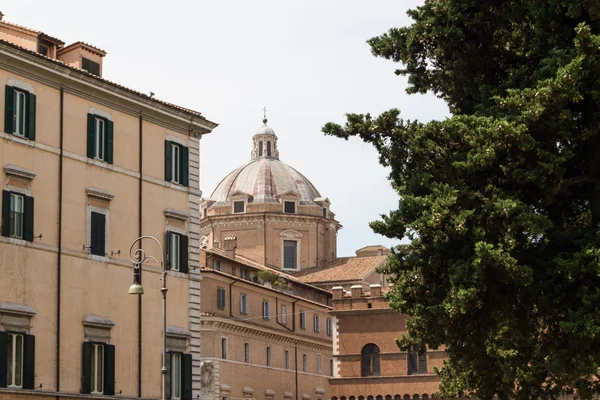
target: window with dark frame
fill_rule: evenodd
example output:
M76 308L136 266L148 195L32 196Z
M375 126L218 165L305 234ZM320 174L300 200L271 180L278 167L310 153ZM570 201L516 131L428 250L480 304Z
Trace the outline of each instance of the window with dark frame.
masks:
M284 213L290 213L295 214L296 212L296 202L292 201L284 201Z
M364 346L361 352L361 376L380 376L380 351L378 346L372 343Z
M100 64L89 59L84 57L82 57L82 69L85 70L90 73L97 76L100 76Z
M264 320L269 320L270 318L270 304L267 300L263 300L263 304L262 302L263 308L263 314L262 316Z
M244 343L244 361L245 363L249 363L250 361L250 350L249 343Z
M49 54L49 47L45 45L40 43L38 46L38 53L43 54L41 55L48 56Z
M87 394L92 394L115 395L115 346L105 343L83 342L83 375L81 392Z
M5 358L0 361L4 364L0 368L4 375L5 380L0 380L1 386L16 389L34 389L35 367L35 336L20 332L0 331L0 346L5 352Z
M165 143L165 181L175 183L184 186L189 186L189 149L180 143L166 140Z
M176 352L167 352L166 359L167 372L165 377L165 381L167 398L173 400L191 399L192 389L192 354Z
M316 314L314 314L314 332L319 333L320 331L320 316Z
M221 264L220 260L215 260L217 259L213 260L213 269L218 270L216 271L221 271Z
M189 264L188 259L189 255L188 251L189 251L188 245L189 241L188 236L176 232L168 231L166 233L167 265L167 269L173 271L188 273L189 269Z
M10 237L29 241L33 241L34 217L34 198L20 193L4 190L2 194L2 235L6 237Z
M414 350L409 352L408 357L408 365L407 371L408 375L427 374L427 357L426 352L422 353L416 350Z
M284 252L283 256L284 260L284 264L283 267L289 269L297 269L297 241L288 240L284 240Z
M305 329L306 327L306 312L304 311L300 311L299 315L300 317L300 327L301 329Z
M242 201L234 201L234 213L244 213L245 211L245 203L242 199Z
M91 212L91 216L90 237L91 238L90 249L91 254L104 257L106 256L106 215L102 213L95 212Z
M217 305L219 309L224 309L226 306L226 292L224 288L217 288Z
M326 334L330 336L331 335L332 335L333 326L332 321L330 318L327 318L326 323Z
M12 134L32 140L36 140L36 95L24 89L6 85L5 88L5 115L4 132L8 134Z
M113 147L114 143L114 123L105 117L93 114L88 114L87 150L87 157L103 161L113 165L113 155L114 151Z

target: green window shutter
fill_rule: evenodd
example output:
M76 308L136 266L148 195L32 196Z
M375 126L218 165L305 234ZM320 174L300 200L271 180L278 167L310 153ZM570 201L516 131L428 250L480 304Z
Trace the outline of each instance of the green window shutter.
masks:
M82 361L82 384L81 393L86 394L91 394L91 358L92 344L88 342L83 342Z
M169 141L165 141L165 181L169 182L172 180L171 161L171 142Z
M32 93L27 93L26 104L27 113L26 120L26 137L32 140L36 140L36 95Z
M10 222L11 218L10 209L10 201L11 195L10 191L4 190L2 194L2 236L10 237Z
M180 146L181 160L181 165L180 169L181 173L181 177L180 181L183 186L189 186L189 151L188 147Z
M35 336L27 334L24 337L24 352L23 375L23 389L35 389Z
M7 349L8 341L8 336L7 332L0 331L0 387L7 387L7 361L8 353Z
M88 114L87 133L87 157L94 158L95 154L95 116L92 114Z
M10 133L11 135L14 131L15 113L14 106L15 106L14 101L14 88L10 86L6 85L5 90L5 120L4 129L5 133Z
M29 196L25 196L24 213L24 234L23 238L27 241L33 242L34 236L34 198Z
M114 141L113 137L114 125L112 121L108 120L106 120L106 129L105 142L106 160L104 160L110 164L113 164L113 149Z
M106 217L104 214L92 212L91 215L91 253L95 255L102 256L106 256L105 241L105 231Z
M171 237L172 233L168 231L166 233L166 240L165 244L166 252L166 269L169 270L171 269L171 260L170 247Z
M104 347L104 386L103 395L115 395L115 345L105 344Z
M192 400L192 354L181 354L181 400Z
M188 240L188 236L182 235L180 235L180 272L184 273L188 273Z

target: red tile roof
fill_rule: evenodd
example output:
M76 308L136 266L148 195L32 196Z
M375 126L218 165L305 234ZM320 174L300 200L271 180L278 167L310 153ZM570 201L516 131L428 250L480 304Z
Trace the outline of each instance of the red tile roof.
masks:
M175 110L180 111L193 117L197 117L202 120L207 122L213 129L219 125L208 120L199 112L167 102L159 100L146 94L139 92L116 83L97 76L79 68L68 65L60 61L43 55L39 53L22 47L10 42L0 39L0 43L22 52L29 54L69 70L75 71L92 79L126 91L142 98L150 102L164 106Z
M348 281L359 281L363 280L371 274L375 269L383 264L388 256L367 256L363 257L348 257L338 258L323 267L308 269L295 274L298 280L308 283L343 282Z

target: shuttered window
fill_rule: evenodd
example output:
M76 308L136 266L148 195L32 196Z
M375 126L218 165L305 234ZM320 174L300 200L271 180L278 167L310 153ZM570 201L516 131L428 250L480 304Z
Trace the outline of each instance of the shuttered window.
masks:
M217 304L219 309L224 309L226 305L226 293L224 288L217 288Z
M35 336L16 332L8 332L2 331L0 334L0 387L18 388L27 389L34 389L35 365Z
M177 233L168 231L166 234L167 264L167 270L178 271L184 273L188 273L189 268L188 265L188 236Z
M176 183L185 186L189 186L189 149L181 144L170 141L165 141L165 180L169 182Z
M34 201L33 197L28 196L18 193L4 190L2 200L2 235L8 237L33 241L34 231Z
M88 114L87 133L87 157L107 162L108 164L113 164L114 142L114 123L107 118L93 114Z
M106 217L103 213L91 212L91 225L90 230L91 244L90 242L91 250L91 254L104 257L106 254Z
M100 76L100 64L89 59L84 57L82 57L82 69L83 69L97 76Z
M35 94L31 93L26 90L7 85L5 88L5 121L4 132L24 137L32 140L36 140L36 98Z
M81 392L87 394L95 394L114 395L115 391L115 346L104 343L99 343L83 342L83 369L82 388Z
M267 300L263 300L263 316L262 314L263 319L268 320L270 319L270 304Z

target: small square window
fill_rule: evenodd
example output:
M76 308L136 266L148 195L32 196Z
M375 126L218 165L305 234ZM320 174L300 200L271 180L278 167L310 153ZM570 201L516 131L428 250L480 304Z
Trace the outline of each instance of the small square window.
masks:
M245 211L245 202L243 201L234 201L234 213L244 213Z
M284 212L287 213L296 213L296 203L293 201L285 201L284 204Z
M43 44L39 44L38 47L38 52L43 55L46 56L50 55L49 54L49 50L48 46L47 46Z
M82 57L82 69L87 71L92 74L98 76L100 76L100 64L89 59L84 57Z

